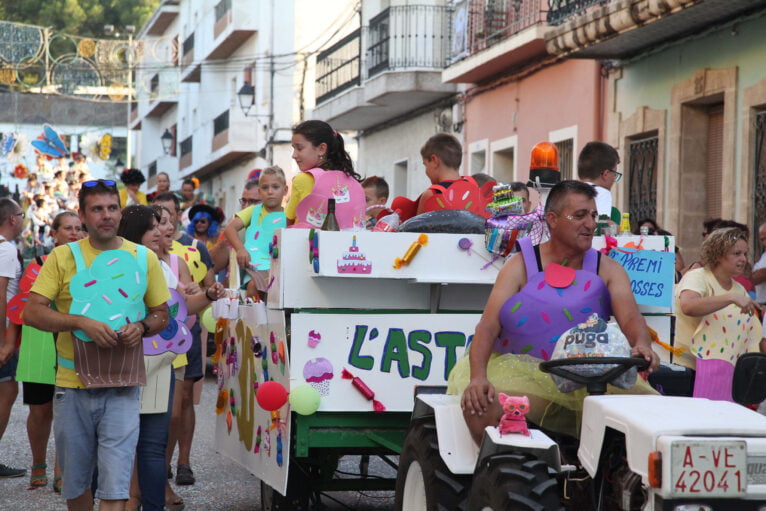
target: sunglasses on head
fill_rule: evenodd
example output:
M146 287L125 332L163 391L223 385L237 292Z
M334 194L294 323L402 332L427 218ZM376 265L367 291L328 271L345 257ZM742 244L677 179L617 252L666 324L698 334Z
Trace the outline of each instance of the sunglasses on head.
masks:
M82 186L90 188L100 185L113 188L116 186L116 182L112 180L100 179L82 182Z

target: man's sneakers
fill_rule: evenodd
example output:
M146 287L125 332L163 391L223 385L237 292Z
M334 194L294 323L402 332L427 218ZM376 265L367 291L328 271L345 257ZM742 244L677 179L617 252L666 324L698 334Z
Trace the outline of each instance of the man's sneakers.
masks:
M189 465L183 464L179 464L177 467L177 471L175 481L176 485L193 485L195 482L195 478L193 474L192 470Z
M3 464L0 464L0 478L6 478L21 477L27 474L25 469L18 469L7 466Z

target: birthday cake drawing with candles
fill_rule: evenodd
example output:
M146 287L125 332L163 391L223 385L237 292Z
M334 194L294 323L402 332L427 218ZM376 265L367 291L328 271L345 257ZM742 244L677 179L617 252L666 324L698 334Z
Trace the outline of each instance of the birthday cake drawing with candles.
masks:
M366 274L370 274L372 269L372 262L367 259L365 254L359 251L359 247L357 245L357 240L356 236L353 236L352 244L349 248L349 250L344 252L342 258L337 261L337 271L341 273Z

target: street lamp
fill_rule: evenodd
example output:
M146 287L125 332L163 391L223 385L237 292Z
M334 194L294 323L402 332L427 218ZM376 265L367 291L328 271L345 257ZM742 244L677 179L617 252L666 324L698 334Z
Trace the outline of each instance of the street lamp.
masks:
M165 155L169 155L173 146L174 142L174 138L170 131L166 128L162 136L160 137L163 150Z
M243 112L246 117L248 116L250 110L254 104L255 100L255 90L253 86L246 82L245 82L237 93L239 104Z

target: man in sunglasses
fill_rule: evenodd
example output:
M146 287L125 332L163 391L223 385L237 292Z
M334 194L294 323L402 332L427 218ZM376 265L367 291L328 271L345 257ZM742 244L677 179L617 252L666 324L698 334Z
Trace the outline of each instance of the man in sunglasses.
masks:
M610 145L599 141L591 141L586 144L579 155L577 164L579 179L592 185L598 191L595 199L599 217L606 215L615 223L619 223L619 214L613 219L611 190L614 184L620 181L622 174L616 170L620 160L617 150Z
M25 323L41 330L58 333L56 344L58 362L54 403L54 429L58 458L63 474L62 493L70 510L93 509L92 478L97 464L98 478L96 494L102 510L122 510L128 497L139 427L139 387L143 370L143 338L158 334L168 323L167 302L170 297L159 261L154 252L117 236L121 215L119 196L113 180L84 181L78 195L80 220L88 229L89 238L55 248L44 264L32 289L24 313ZM106 251L104 266L95 267L97 257ZM132 297L122 288L138 290ZM89 291L92 295L86 305L82 305ZM137 260L123 256L123 250ZM146 317L137 321L145 309ZM75 303L72 294L81 301Z

